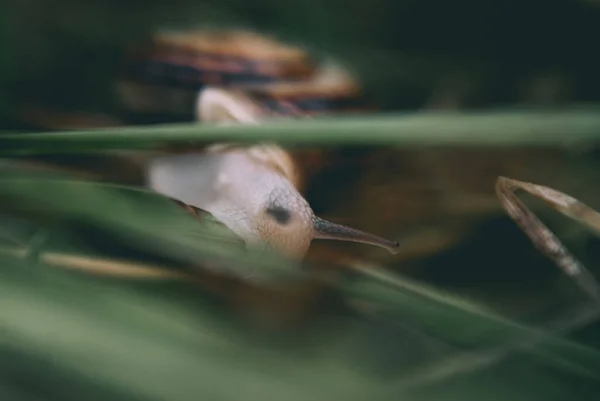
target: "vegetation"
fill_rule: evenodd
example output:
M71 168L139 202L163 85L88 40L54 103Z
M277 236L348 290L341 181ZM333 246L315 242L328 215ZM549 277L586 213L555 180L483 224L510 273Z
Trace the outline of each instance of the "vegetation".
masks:
M33 160L72 162L76 157L91 165L93 160L131 157L169 145L193 145L219 141L276 141L293 149L316 146L337 149L391 149L399 160L409 152L446 152L473 163L440 163L444 173L455 172L468 183L484 176L485 195L493 196L493 183L476 163L476 155L489 160L506 150L502 169L546 173L547 182L593 206L599 206L597 148L600 132L596 68L589 51L576 55L552 23L546 47L525 36L540 19L538 5L495 6L480 12L475 2L439 4L387 1L336 4L254 2L162 2L56 2L52 7L38 0L36 7L12 0L0 14L0 108L2 113L0 143L0 400L14 401L344 400L465 401L590 400L600 392L600 308L537 252L512 222L497 212L478 216L472 232L441 251L413 260L362 258L314 258L301 270L274 254L248 255L225 226L206 215L199 222L172 201L133 184L118 182L120 171L93 180L76 169L54 169L29 163ZM367 87L394 113L325 118L308 121L273 121L255 126L217 127L188 124L129 126L121 128L42 132L18 125L24 103L49 104L63 110L114 110L114 100L106 91L116 72L122 44L159 26L198 23L200 13L207 22L221 21L262 28L339 55L359 72ZM579 77L569 106L542 109L512 97L517 80L573 62L572 76ZM481 91L467 100L482 109L417 112L444 78L458 71L484 77ZM542 218L598 276L598 239L548 212ZM560 7L547 5L548 11L581 24L563 35L583 43L595 43L591 21L598 7L579 4ZM410 158L390 179L431 187L433 182L453 194L462 192L440 174L426 181ZM486 14L521 15L525 22L495 41L490 35L516 21L505 19L486 30ZM417 231L440 216L434 212L397 230ZM340 177L325 177L312 193L327 194ZM346 192L357 196L376 188L352 183ZM306 296L312 308L296 319L296 307ZM532 160L516 155L525 148L541 156ZM471 21L473 31L465 35L460 21ZM458 213L450 219L471 221L472 217ZM458 201L468 210L470 192ZM381 211L357 206L367 216ZM497 64L511 72L495 74ZM320 208L344 206L338 201ZM426 202L428 192L414 202Z

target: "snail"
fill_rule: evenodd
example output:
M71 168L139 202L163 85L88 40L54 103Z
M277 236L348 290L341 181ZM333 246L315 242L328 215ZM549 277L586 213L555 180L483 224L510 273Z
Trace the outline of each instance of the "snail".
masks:
M307 251L313 239L331 239L365 243L385 248L393 254L399 251L399 243L348 227L327 221L316 216L310 206L297 189L299 180L293 160L287 152L274 144L262 144L246 147L233 144L217 144L207 148L201 153L168 154L154 157L147 163L147 185L155 191L183 203L210 213L246 242L248 247L271 247L291 258L302 259ZM201 121L216 121L225 117L226 121L245 123L257 121L260 117L257 111L223 89L205 89L198 97L198 113Z
M360 88L348 72L331 62L319 67L303 51L248 32L224 32L201 31L184 34L174 33L159 35L155 40L153 51L132 64L138 72L137 81L154 82L158 84L196 90L195 119L204 123L231 124L257 124L271 116L307 116L319 111L343 109L350 105L360 105ZM394 253L398 252L399 243L324 220L316 216L308 203L300 193L302 178L291 155L275 144L260 144L247 147L233 144L214 144L196 152L170 153L153 156L146 164L146 182L149 188L188 206L210 213L246 242L248 247L271 247L292 258L302 259L313 239L333 239L367 243L385 248ZM135 96L126 98L135 104ZM170 77L160 73L171 71ZM191 83L192 74L198 79ZM208 73L214 80L205 79Z

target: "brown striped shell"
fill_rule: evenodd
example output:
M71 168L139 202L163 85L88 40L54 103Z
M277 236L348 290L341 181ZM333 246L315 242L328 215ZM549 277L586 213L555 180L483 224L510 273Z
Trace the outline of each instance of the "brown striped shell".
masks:
M353 112L368 109L359 85L351 74L342 67L331 62L319 63L301 48L282 43L272 38L246 31L219 31L206 30L198 31L160 33L153 38L150 45L132 50L125 64L123 75L115 88L125 110L140 113L163 113L179 119L193 119L193 107L199 92L208 87L239 91L260 108L264 117L271 115L300 117L326 113Z

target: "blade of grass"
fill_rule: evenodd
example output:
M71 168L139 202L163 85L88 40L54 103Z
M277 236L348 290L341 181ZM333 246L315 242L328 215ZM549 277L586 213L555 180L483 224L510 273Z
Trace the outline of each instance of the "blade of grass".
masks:
M97 152L102 150L147 149L170 143L199 144L218 141L238 142L274 141L284 144L316 144L323 145L356 144L368 144L414 146L447 146L451 145L470 146L555 146L596 144L600 138L600 114L595 110L575 109L549 112L531 111L495 111L460 113L441 112L348 116L344 117L332 116L309 120L272 120L256 126L239 125L233 126L222 126L191 124L179 124L45 133L0 135L0 156L14 156L50 153Z

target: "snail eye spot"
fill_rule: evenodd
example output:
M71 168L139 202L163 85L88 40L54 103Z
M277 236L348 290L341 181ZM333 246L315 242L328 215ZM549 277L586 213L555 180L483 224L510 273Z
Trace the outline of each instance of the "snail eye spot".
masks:
M282 225L288 224L291 218L291 212L286 209L282 207L278 206L271 206L266 209L266 213L274 218L279 224L284 224Z

